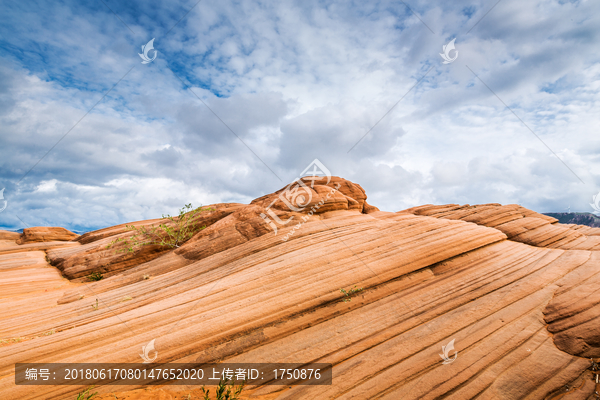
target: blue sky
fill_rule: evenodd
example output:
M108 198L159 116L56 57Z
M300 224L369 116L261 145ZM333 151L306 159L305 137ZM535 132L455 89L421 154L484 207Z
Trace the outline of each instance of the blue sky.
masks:
M287 185L317 157L334 174L361 184L374 205L391 212L426 203L517 203L540 212L563 211L593 211L589 204L600 189L600 50L600 3L591 1L533 1L525 3L513 0L436 2L414 1L203 1L156 2L100 0L85 2L1 2L3 22L0 26L0 187L9 206L0 214L0 227L14 229L30 226L63 226L80 231L173 213L186 203L246 202ZM442 47L454 38L458 57L451 64L442 64ZM155 61L141 65L141 46L154 37Z

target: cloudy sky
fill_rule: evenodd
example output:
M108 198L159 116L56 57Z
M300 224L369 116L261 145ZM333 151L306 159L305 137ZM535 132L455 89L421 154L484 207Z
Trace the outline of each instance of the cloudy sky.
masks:
M427 203L517 203L540 212L591 211L592 196L600 190L600 1L501 0L407 1L263 1L165 0L21 1L0 1L0 187L8 206L0 214L0 227L14 229L30 226L61 226L83 231L175 212L186 203L246 202L287 185L316 158L334 174L359 183L367 192L371 204L389 212ZM141 47L154 37L155 60L142 65ZM453 62L444 65L441 47L455 38L456 51L448 53Z

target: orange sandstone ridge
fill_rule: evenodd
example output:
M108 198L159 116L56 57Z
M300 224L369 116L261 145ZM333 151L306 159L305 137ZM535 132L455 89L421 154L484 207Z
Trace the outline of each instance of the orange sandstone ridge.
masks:
M15 386L15 362L89 362L140 363L140 348L154 338L161 362L303 363L320 362L333 364L332 386L261 386L244 389L242 399L592 399L598 389L589 358L600 358L600 228L558 224L557 220L516 205L427 205L396 212L382 212L367 203L365 191L357 184L334 176L327 185L315 184L305 208L295 211L277 199L284 189L253 201L249 205L223 202L200 214L197 220L207 227L179 248L146 247L132 255L105 248L114 239L132 235L123 224L78 236L61 228L29 228L21 235L0 230L0 391L2 399L75 399L82 386ZM199 388L165 385L158 387L105 386L96 388L100 399L167 399L200 398ZM453 338L458 356L454 362L444 365L439 353ZM339 288L364 287L350 302L343 302ZM293 219L275 233L265 217L272 221ZM91 283L85 278L96 271L106 278ZM138 226L166 222L160 219L133 223ZM91 307L96 298L102 299L98 311Z

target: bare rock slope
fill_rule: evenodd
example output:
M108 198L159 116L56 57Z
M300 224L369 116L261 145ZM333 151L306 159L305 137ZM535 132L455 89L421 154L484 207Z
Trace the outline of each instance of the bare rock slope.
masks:
M139 349L153 338L161 362L322 362L334 364L332 386L268 386L247 388L244 399L593 399L597 390L590 359L600 358L600 229L573 225L561 225L554 219L516 205L426 205L394 213L380 211L367 203L365 191L356 184L335 176L327 185L315 185L304 195L283 190L257 199L250 204L216 204L198 217L205 228L178 249L148 248L133 254L121 254L105 247L116 238L130 236L124 225L92 232L68 241L26 243L12 235L0 236L0 303L6 311L0 314L0 388L3 399L74 399L81 386L14 386L14 364L21 362L139 362ZM159 399L180 398L199 390L167 385L142 391L133 387L99 387L101 398ZM442 364L442 347L454 339L458 356L452 363ZM339 288L364 287L350 302L343 302ZM84 278L95 271L104 274L105 279L91 283ZM152 225L161 221L137 221L137 225ZM91 307L98 298L98 311Z

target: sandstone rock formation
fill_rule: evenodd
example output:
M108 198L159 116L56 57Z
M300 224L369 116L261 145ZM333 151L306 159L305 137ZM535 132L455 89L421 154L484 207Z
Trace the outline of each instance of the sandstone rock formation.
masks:
M68 241L78 238L76 237L80 236L64 228L58 227L36 227L32 228L25 228L19 240L17 240L17 244L22 244L39 242Z
M365 191L358 185L335 176L325 185L303 180L302 190L292 191L287 187L248 204L217 204L199 217L206 227L178 249L154 248L125 256L106 249L107 242L130 234L123 225L89 233L72 242L45 248L5 241L0 246L0 302L6 310L0 316L0 394L6 399L75 398L80 386L14 386L15 362L140 362L139 349L154 338L161 362L322 362L334 364L332 386L261 386L245 389L243 398L268 399L593 399L596 386L589 358L600 358L600 229L558 224L556 220L516 205L426 205L398 212L383 212L367 204ZM102 399L127 398L163 399L199 395L198 388L167 385L146 390L133 387L98 387ZM457 357L452 363L442 364L442 347L454 339ZM350 302L343 302L339 288L364 287ZM106 279L87 283L83 278L93 272L104 272ZM151 226L161 220L137 222ZM98 311L90 306L99 299Z
M20 239L21 235L20 233L16 232L4 231L0 231L0 241L15 241Z

